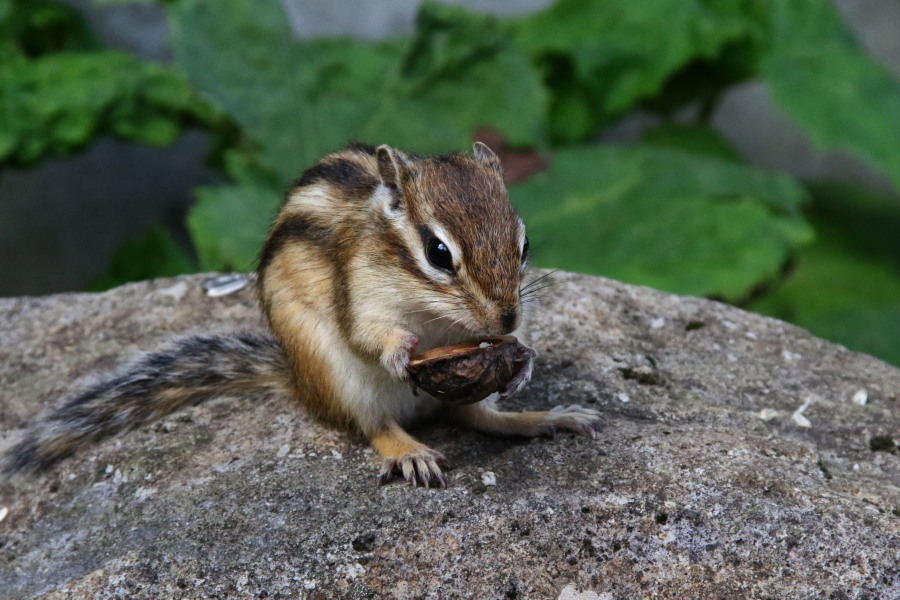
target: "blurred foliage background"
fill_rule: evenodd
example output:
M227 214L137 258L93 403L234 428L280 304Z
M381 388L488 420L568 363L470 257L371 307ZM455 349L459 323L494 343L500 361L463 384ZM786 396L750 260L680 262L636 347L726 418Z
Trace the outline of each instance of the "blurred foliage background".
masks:
M101 47L79 14L66 3L52 0L0 0L0 166L22 167L81 150L102 135L166 146L187 127L202 127L213 139L209 160L228 177L224 184L197 188L186 222L189 245L160 224L124 244L92 290L136 279L198 271L250 270L285 186L319 157L353 140L383 143L426 154L468 149L474 136L486 137L512 165L510 195L527 223L537 265L592 273L675 292L710 297L788 320L817 334L900 365L900 204L894 196L842 180L805 181L750 165L709 123L717 105L732 87L750 79L763 79L777 105L821 148L851 152L900 190L900 82L862 50L829 0L564 0L525 16L500 18L472 12L459 6L427 2L420 7L413 34L377 41L343 38L295 39L284 4L275 0L172 0L164 2L175 61L165 65ZM604 143L604 131L635 111L645 117L639 141L627 144Z

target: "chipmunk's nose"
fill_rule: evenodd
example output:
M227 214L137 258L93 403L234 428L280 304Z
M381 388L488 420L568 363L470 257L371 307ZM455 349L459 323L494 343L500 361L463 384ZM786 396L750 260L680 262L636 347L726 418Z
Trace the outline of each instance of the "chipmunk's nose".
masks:
M500 320L502 328L504 334L508 334L515 330L518 324L519 318L519 312L516 306L503 310L500 314Z

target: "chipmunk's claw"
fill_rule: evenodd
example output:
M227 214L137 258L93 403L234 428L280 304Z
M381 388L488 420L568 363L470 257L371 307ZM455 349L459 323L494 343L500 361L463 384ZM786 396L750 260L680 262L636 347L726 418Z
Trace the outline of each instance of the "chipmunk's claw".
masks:
M378 485L384 485L392 481L396 475L400 475L414 487L424 486L427 490L431 487L447 488L447 478L440 468L449 466L447 459L439 452L429 449L419 451L406 454L399 457L389 457L384 460L379 474Z
M394 332L389 346L381 356L381 362L384 367L391 375L395 379L399 381L409 381L409 376L408 369L411 355L415 353L418 346L419 341L417 336L411 333L398 330Z

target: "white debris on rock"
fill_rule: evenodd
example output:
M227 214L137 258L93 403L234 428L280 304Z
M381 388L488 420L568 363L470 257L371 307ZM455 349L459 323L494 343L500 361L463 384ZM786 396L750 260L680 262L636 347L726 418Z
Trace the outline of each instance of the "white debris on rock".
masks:
M793 362L802 358L802 355L791 351L786 349L784 349L781 354L783 359L788 362Z
M180 301L188 290L188 287L186 283L182 281L163 289L157 291L158 294L172 298L177 301Z
M778 411L774 409L770 408L764 408L757 413L757 416L764 421L768 421L778 416Z
M134 496L137 501L143 501L145 500L157 492L157 488L149 487L138 487L135 491Z
M811 423L808 418L803 415L804 411L809 407L814 397L808 396L801 406L792 414L792 420L800 427L808 428L811 427Z

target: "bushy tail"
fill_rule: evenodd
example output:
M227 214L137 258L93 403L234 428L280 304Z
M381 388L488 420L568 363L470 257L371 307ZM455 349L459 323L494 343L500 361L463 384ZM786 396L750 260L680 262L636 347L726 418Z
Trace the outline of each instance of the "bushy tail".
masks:
M11 449L2 466L6 472L32 472L45 469L87 444L155 420L186 405L198 403L215 396L239 393L246 394L289 393L289 370L281 345L272 337L247 334L190 337L181 340L168 350L148 355L125 368L121 375L97 385L68 401L32 429L23 440Z

